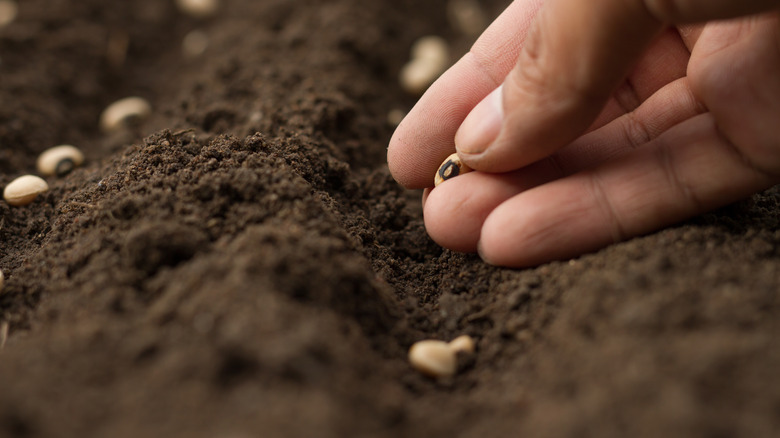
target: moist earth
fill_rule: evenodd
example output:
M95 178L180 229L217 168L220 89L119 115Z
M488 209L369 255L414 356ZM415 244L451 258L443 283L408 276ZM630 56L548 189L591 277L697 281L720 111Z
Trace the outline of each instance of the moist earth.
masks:
M405 191L392 180L384 160L392 127L386 115L394 110L408 110L415 101L398 86L398 74L416 38L434 33L450 41L453 61L467 51L474 37L459 32L447 19L446 1L270 0L225 0L216 16L197 20L182 14L171 0L24 0L15 21L0 30L0 185L34 171L37 154L56 144L75 144L85 152L88 162L65 177L48 177L51 189L26 208L0 203L0 267L6 276L0 310L0 437L220 437L287 436L444 437L527 436L550 437L768 437L780 434L780 273L778 260L780 191L776 188L710 214L578 258L520 270L490 267L474 256L441 249L425 235L418 193ZM449 340L463 333L477 339L477 354L460 358L457 376L434 381L410 368L405 355L412 342L428 338ZM155 108L151 117L110 135L99 132L98 115L110 103L126 96L143 96ZM202 55L182 55L182 39L194 29L206 33L210 43ZM508 2L488 1L482 7L494 18Z

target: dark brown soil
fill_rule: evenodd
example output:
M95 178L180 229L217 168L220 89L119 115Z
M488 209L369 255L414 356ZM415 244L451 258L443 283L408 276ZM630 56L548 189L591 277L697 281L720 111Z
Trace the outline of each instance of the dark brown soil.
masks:
M522 270L492 269L475 257L440 249L425 236L417 193L406 193L392 181L383 159L391 131L386 113L413 105L397 84L397 73L416 37L436 33L450 40L458 56L471 42L447 24L444 1L280 0L227 0L219 14L203 21L183 16L169 0L22 0L18 19L0 32L0 185L33 170L37 154L54 144L71 143L85 150L89 163L63 178L49 178L50 190L28 207L13 208L0 201L0 265L7 278L0 299L0 343L4 326L9 334L0 355L0 436L21 437L399 437L630 437L768 437L780 434L780 192L777 188L713 214L573 260ZM461 362L461 372L453 379L435 382L412 371L405 358L409 345L423 338L450 339L465 332L478 339L478 354ZM100 112L108 103L131 94L146 97L155 109L150 120L114 135L103 135L96 126ZM181 38L194 28L205 31L212 40L204 55L190 60L181 54ZM495 1L485 5L494 16L507 2Z

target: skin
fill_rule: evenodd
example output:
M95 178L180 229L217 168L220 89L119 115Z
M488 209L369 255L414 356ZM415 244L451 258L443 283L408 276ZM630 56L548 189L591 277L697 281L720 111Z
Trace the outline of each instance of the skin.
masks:
M430 235L439 245L463 252L479 251L485 262L518 268L573 257L680 221L733 202L780 182L780 0L515 0L483 34L468 53L434 83L398 127L388 148L388 164L395 179L407 188L426 188L423 196L425 225ZM456 150L463 161L477 171L448 180L431 191L433 176L443 159Z

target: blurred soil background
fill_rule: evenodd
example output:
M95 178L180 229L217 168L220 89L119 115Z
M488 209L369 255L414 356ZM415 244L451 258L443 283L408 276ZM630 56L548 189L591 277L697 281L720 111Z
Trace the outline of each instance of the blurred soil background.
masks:
M445 0L224 0L216 14L201 19L187 16L168 0L21 0L16 19L0 29L0 186L34 170L38 153L57 144L72 143L86 152L87 163L63 178L48 177L51 189L26 208L0 203L0 267L7 277L0 301L0 436L7 437L478 437L768 437L780 434L780 192L774 189L709 215L575 259L522 270L487 267L477 257L440 249L424 233L418 192L404 192L391 178L385 164L386 146L393 129L387 114L410 109L416 99L401 90L397 77L413 42L423 35L439 35L450 41L452 62L467 51L474 37L452 26ZM409 365L405 355L411 343L425 338L450 339L463 333L477 339L477 354L462 361L456 377L438 381L418 375ZM111 135L99 132L98 116L109 103L127 96L144 96L154 108L150 118ZM183 54L183 40L194 31L208 45ZM508 2L486 1L481 4L487 17L495 17Z

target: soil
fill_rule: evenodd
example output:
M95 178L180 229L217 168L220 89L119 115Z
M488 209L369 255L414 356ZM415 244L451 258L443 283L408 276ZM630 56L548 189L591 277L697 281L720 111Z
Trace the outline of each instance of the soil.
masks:
M403 93L396 79L415 38L435 33L451 41L455 58L472 43L446 20L446 1L272 0L226 0L216 16L200 20L183 15L170 0L23 0L16 20L0 32L0 186L34 169L37 154L62 142L79 146L88 158L86 165L61 178L48 178L51 189L26 208L0 203L0 266L6 277L0 309L0 437L284 437L288 436L441 437L527 436L548 437L768 437L780 434L780 192L777 188L694 220L575 259L522 270L489 267L475 256L442 250L424 233L418 192L406 192L392 180L385 163L385 148L393 129L386 117L394 109L409 110L415 99ZM417 374L405 360L410 344L424 338L451 339L463 333L477 339L477 354L460 358L458 375L437 381ZM153 117L111 135L98 131L101 110L119 98L136 95L151 101ZM211 42L201 56L183 56L182 40L192 29L206 32ZM499 13L507 1L484 2L491 17Z

